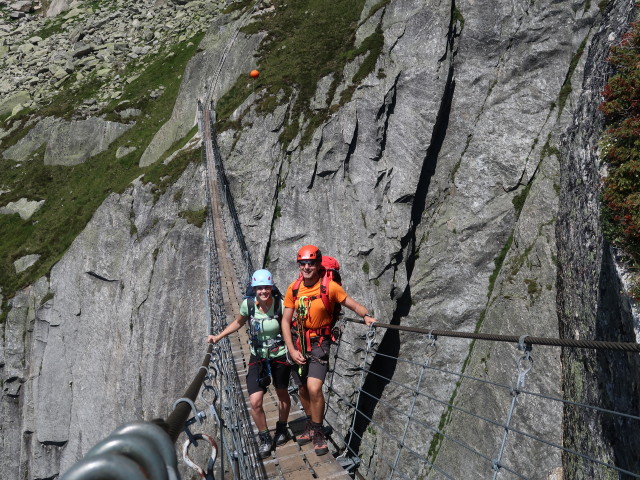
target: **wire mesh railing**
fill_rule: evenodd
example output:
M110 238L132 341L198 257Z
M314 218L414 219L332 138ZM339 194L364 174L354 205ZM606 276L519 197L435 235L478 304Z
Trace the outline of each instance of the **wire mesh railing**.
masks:
M236 244L239 251L240 259L234 262L237 268L241 269L238 276L241 280L241 286L246 284L254 270L252 259L245 241L237 210L235 206L235 201L231 192L230 185L226 175L216 137L213 127L215 123L215 110L212 101L204 115L208 115L211 128L210 140L212 149L211 154L217 176L217 181L220 197L224 202L228 219L233 228L234 236L230 244Z
M228 472L235 478L264 478L264 470L259 458L243 393L229 339L225 338L214 346L209 367L209 373L200 397L208 403L211 414L218 421L218 434L227 464L226 471L223 458L218 468L223 479ZM226 327L226 315L224 311L224 302L216 236L212 232L214 219L212 215L213 208L209 208L209 213L207 223L208 267L209 290L207 296L210 307L210 332L219 332ZM225 197L219 185L226 181L213 131L213 117L199 104L199 121L203 134L203 148L207 179L207 195L208 205L214 205L212 196L216 195L215 201L219 203ZM247 252L237 219L233 224L242 251ZM233 204L227 198L227 207L232 209L232 218L237 218ZM248 252L242 257L251 264Z
M635 343L582 341L522 336L493 335L412 328L378 323L369 328L366 335L356 335L354 341L344 336L333 346L332 365L326 387L328 397L326 418L340 438L332 438L342 455L352 461L342 463L363 478L371 479L424 478L465 478L457 465L472 464L474 478L562 478L562 469L568 458L577 458L599 470L602 478L640 478L639 452L627 452L631 459L597 458L591 450L579 451L563 444L561 432L554 438L545 437L536 429L545 414L560 419L556 429L560 429L563 408L576 408L625 420L633 425L626 434L637 435L640 419L639 412L623 412L570 400L543 391L541 386L533 383L531 372L534 368L534 344L539 355L549 354L539 345L572 348L594 348L620 352L640 352L640 345ZM512 343L506 347L514 357L505 373L513 379L506 383L436 365L438 346L447 341L447 337ZM375 351L374 329L402 330L423 336L422 349L409 358ZM458 401L455 394L443 394L441 383L450 383L459 394L463 381L470 392L490 391L496 404ZM455 415L471 429L473 424L490 434L477 443L462 430L449 431L448 424ZM401 363L393 377L385 376L372 367L374 356L380 363ZM387 385L382 394L375 394L365 386L373 380ZM531 459L534 450L536 456L545 456L544 468ZM351 417L348 428L339 428L344 417ZM448 454L442 461L440 447L448 445ZM344 385L355 385L355 396ZM345 320L354 323L364 323L359 320ZM543 371L535 379L545 378ZM354 353L361 357L354 361ZM519 347L514 353L513 344Z

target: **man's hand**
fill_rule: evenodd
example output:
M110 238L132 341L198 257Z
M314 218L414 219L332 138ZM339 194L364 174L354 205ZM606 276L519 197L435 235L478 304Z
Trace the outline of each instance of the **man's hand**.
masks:
M292 360L296 363L300 365L302 365L306 364L306 360L304 356L299 350L294 349L288 352L291 359Z
M377 321L376 319L368 314L365 314L365 315L363 318L365 325L369 326Z

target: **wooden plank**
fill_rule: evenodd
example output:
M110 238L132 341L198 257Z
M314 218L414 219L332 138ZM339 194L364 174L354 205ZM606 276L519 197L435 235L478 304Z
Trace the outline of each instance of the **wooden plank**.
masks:
M301 469L284 472L282 478L285 480L317 480L313 475L307 468L302 469Z
M318 460L314 461L308 457L310 461L311 467L319 478L323 479L335 474L342 473L346 478L350 478L347 473L337 462L330 454L328 454L322 457L317 457ZM328 456L332 458L329 459L321 460Z
M278 456L278 461L282 474L285 475L290 472L294 472L305 471L311 473L308 469L308 466L303 456L299 455L291 455L283 458Z

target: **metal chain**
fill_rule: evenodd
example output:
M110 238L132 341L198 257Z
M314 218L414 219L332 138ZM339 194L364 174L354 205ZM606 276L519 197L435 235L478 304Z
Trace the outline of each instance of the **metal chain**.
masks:
M515 387L511 391L512 399L507 418L505 423L503 436L497 457L493 460L493 480L496 480L502 467L501 463L509 433L510 427L517 401L520 391L524 388L526 376L533 366L533 359L530 352L532 347L528 344L525 344L522 336L517 347L525 353L516 361L517 369L517 375Z
M398 444L398 448L389 476L389 480L393 478L401 455L412 418L417 400L420 394L421 383L424 376L425 372L430 366L431 360L437 351L436 342L437 338L429 333L427 339L430 343L426 346L425 354L426 358L424 363L421 367L418 377L411 404L405 425L402 437Z
M337 366L337 361L340 349L342 334L346 326L346 321L342 315L334 327L336 334L334 337L337 338L336 345L335 353L334 354L333 367L331 370L331 376L327 388L329 393L327 401L325 407L325 417L327 415L331 401L333 389L333 383Z
M349 430L349 436L346 442L346 447L343 453L339 457L347 456L346 455L349 449L348 447L354 434L355 424L358 413L358 405L359 405L362 392L362 388L364 384L366 368L370 351L372 350L373 341L375 338L376 333L372 323L368 328L366 335L366 346L362 362L360 379L360 383L357 389L357 393L353 415L350 429Z

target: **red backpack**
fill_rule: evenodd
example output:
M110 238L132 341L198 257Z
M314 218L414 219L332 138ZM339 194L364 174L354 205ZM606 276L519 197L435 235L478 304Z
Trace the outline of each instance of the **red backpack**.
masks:
M341 285L340 266L338 262L335 258L327 256L322 256L320 275L321 276L320 297L326 309L330 314L336 312L332 312L332 306L329 299L329 285L332 280ZM292 289L294 302L297 301L298 291L303 278L301 273L293 284Z

